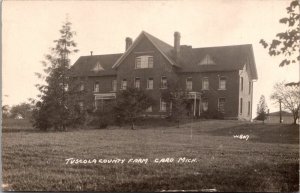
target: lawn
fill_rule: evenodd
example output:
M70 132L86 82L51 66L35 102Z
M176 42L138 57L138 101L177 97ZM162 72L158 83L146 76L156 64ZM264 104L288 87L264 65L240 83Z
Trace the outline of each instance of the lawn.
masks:
M75 131L61 132L41 132L25 129L20 129L16 132L11 132L8 128L2 134L2 148L3 180L4 190L25 191L141 191L187 190L207 191L211 189L218 191L270 191L275 192L282 191L287 192L298 191L299 167L299 126L272 124L261 124L226 120L206 120L182 124L179 128L170 124L164 124L160 127L156 120L144 126L137 126L137 130L131 130L127 127L115 127L99 130L88 130L80 129ZM97 163L83 164L66 164L66 158L89 159L96 159ZM99 159L125 159L124 163L98 163ZM129 159L148 159L147 163L128 163ZM177 163L177 159L184 158L197 161L188 163ZM154 163L155 159L160 160L164 158L170 158L162 161L169 161L173 158L174 162ZM232 137L240 134L249 136L248 140Z

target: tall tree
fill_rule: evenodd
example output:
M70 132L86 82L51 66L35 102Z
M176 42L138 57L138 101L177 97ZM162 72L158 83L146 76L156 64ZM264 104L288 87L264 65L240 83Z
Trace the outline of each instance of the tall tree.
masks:
M116 105L114 110L117 117L117 118L128 122L131 124L132 129L136 128L134 126L136 119L142 115L142 113L145 113L145 110L149 107L154 103L152 98L150 97L142 90L134 88L128 88L128 89L120 91L121 92L117 93Z
M44 70L44 74L36 73L38 77L42 78L46 83L41 85L40 84L36 85L40 92L39 99L36 103L35 108L33 112L33 123L34 127L41 129L47 129L51 127L61 130L65 130L67 125L71 123L70 112L70 108L67 103L68 93L68 85L69 80L67 75L70 65L70 61L69 56L70 54L78 52L77 45L73 39L73 38L76 33L71 28L72 24L66 19L59 31L61 36L56 40L54 40L55 45L50 49L50 53L45 56L45 60L41 62L45 68Z
M284 81L283 81L275 84L273 90L273 95L272 93L271 98L274 102L278 103L280 99L283 106L283 109L288 110L293 114L293 118L294 120L293 124L296 124L298 117L299 119L300 101L300 84L288 84Z
M300 17L299 12L299 0L293 0L287 8L286 8L288 16L280 19L279 22L288 26L285 32L283 32L277 33L275 40L274 38L271 43L267 43L265 40L261 39L260 42L263 46L263 47L268 49L269 51L269 55L273 56L282 55L284 56L284 58L279 65L279 66L283 66L288 65L292 63L299 63L300 59L299 51L300 43L300 30L299 21Z
M256 120L262 120L264 122L267 118L268 111L268 107L266 102L265 100L265 96L263 95L261 95L259 102L257 106L257 115Z

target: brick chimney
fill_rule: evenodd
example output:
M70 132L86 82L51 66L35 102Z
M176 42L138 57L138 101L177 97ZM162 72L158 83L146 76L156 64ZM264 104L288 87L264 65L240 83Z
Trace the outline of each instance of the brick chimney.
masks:
M174 35L174 49L176 58L179 57L180 51L180 37L181 37L179 32L175 32Z
M130 37L126 37L125 41L126 43L125 51L127 51L130 46L131 46L133 41L132 40Z

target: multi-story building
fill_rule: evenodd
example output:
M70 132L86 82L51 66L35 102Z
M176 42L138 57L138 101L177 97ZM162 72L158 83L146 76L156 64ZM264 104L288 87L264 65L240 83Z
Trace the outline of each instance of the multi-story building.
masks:
M133 42L131 38L125 38L125 52L117 54L81 56L70 69L70 78L79 91L81 89L81 94L77 96L78 103L82 109L88 109L99 108L106 101L115 99L117 91L131 87L136 87L142 89L155 99L156 103L145 112L150 115L166 115L170 106L161 98L161 91L167 88L170 81L176 80L180 87L188 91L193 104L191 108L191 115L198 116L207 113L223 112L225 117L231 119L243 119L250 120L252 112L253 81L257 79L257 74L252 45L240 45L213 47L193 48L190 46L180 44L180 33L174 32L174 45L172 46L143 31Z

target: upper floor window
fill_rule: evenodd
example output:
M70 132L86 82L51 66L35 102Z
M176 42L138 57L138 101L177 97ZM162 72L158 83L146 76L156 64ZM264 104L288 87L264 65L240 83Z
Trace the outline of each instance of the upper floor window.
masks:
M135 83L135 88L138 88L139 90L140 86L140 79L141 78L137 77L135 79L134 85Z
M163 89L167 88L167 77L163 76L162 78L161 76L161 88L165 88Z
M112 91L116 91L117 89L117 80L112 80Z
M188 91L192 90L192 77L188 77L186 80L186 90L190 90Z
M94 84L94 92L99 92L99 83L97 82L95 83Z
M135 67L136 69L145 68L153 68L153 56L152 56L144 55L146 56L142 56L136 57L135 62Z
M202 79L202 90L209 90L209 81L207 77L206 77Z
M148 78L147 83L147 89L153 89L153 78Z
M122 90L126 90L127 88L127 80L125 79L123 79L121 83L121 88Z
M225 90L226 88L226 78L224 77L220 77L219 80L219 89L221 90Z
M240 81L241 87L241 91L243 91L243 77L241 77Z
M225 105L226 99L224 98L219 98L218 101L218 111L224 113L225 111Z

